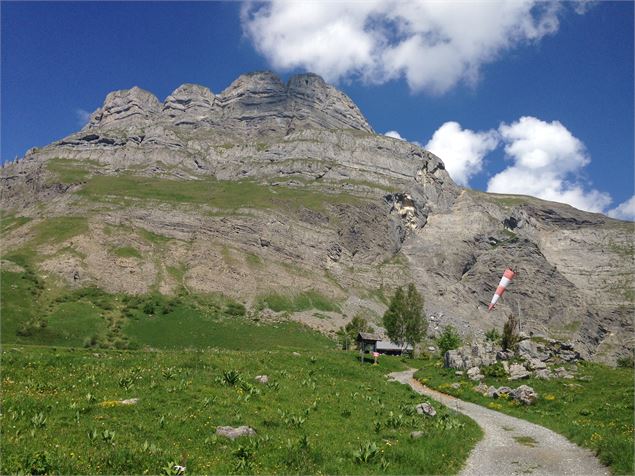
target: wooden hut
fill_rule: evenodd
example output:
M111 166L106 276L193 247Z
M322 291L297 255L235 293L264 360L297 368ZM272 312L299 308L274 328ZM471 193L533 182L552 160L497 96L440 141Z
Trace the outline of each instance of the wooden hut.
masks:
M380 340L380 337L371 333L359 332L356 340L358 348L362 351L366 353L371 352L375 352L376 343Z

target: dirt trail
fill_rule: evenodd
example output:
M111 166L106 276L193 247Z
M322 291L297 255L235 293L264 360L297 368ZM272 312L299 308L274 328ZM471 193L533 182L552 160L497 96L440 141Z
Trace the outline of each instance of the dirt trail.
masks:
M436 391L426 387L413 378L415 370L411 370L389 374L389 378L411 386L416 392L430 397L451 408L472 418L484 430L484 438L474 447L460 475L573 475L577 476L590 475L609 475L610 471L599 462L589 450L583 449L570 442L564 437L544 427L473 404Z

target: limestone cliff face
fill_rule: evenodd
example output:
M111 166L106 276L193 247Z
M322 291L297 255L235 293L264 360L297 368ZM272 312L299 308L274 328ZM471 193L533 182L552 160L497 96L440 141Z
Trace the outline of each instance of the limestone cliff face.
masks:
M5 250L20 249L34 236L38 223L56 216L86 216L89 229L61 243L40 244L37 249L40 272L64 278L71 287L94 284L112 291L143 293L154 287L170 294L183 285L192 292L223 292L248 302L267 292L295 292L313 288L340 301L348 317L360 310L378 319L385 309L384 297L397 286L414 281L425 296L432 335L451 322L466 336L477 336L495 326L500 327L510 311L519 314L525 331L574 340L585 356L609 361L633 346L633 224L528 197L493 195L462 189L449 178L441 159L416 145L375 134L358 108L347 96L312 73L292 77L286 85L271 72L244 74L217 95L204 86L184 84L162 101L141 88L112 92L80 131L40 149L33 149L16 163L5 165L0 175L0 200L8 214L29 217L33 220L2 235ZM511 265L519 274L494 312L487 314L487 305L503 270ZM108 251L118 246L133 246L142 257L120 258ZM142 238L147 231L166 238L161 247Z

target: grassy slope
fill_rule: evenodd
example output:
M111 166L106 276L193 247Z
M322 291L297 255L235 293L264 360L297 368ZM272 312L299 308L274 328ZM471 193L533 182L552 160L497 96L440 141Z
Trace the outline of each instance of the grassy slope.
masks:
M634 379L632 369L615 369L591 363L581 363L575 380L560 379L548 380L530 379L511 383L505 378L495 378L487 377L484 381L487 385L516 387L522 384L529 385L538 392L539 398L533 406L518 406L515 402L502 399L493 400L474 391L474 383L466 378L455 375L454 370L443 368L440 361L431 360L424 363L422 369L415 375L426 385L465 400L477 403L544 426L564 435L575 443L594 450L604 464L608 464L615 474L634 474L633 438L634 430L633 423ZM457 382L461 383L460 389L452 389L451 384Z
M356 203L360 200L344 193L332 194L309 190L305 188L294 188L283 186L270 186L248 181L220 181L208 179L184 181L151 177L144 177L128 175L91 177L78 194L92 201L104 201L127 204L130 199L141 200L152 200L173 204L204 204L210 207L230 211L247 208L266 209L295 209L302 207L323 211L325 205L335 203Z
M23 273L1 271L2 301L2 312L0 316L2 327L1 342L8 343L81 346L92 339L92 345L98 347L136 348L145 346L162 349L218 347L237 350L272 349L311 349L321 350L334 347L333 342L319 334L311 332L303 326L290 322L267 325L244 316L245 310L243 306L222 296L187 295L168 297L155 294L134 297L107 293L95 288L72 290L51 288L34 274L26 261L21 262L28 269ZM19 331L29 326L29 333Z
M331 351L303 351L299 357L288 351L233 352L220 350L143 352L11 347L4 346L2 357L3 375L1 461L0 474L35 470L68 474L160 473L165 466L176 463L186 465L188 474L212 473L281 474L432 474L457 472L481 433L472 421L442 408L435 419L413 414L413 407L421 400L405 386L386 382L385 373L404 367L396 358L383 359L380 366L360 365L354 354ZM255 427L258 437L233 441L214 436L217 425L244 425ZM238 372L243 381L234 386L222 382L225 370ZM123 406L108 402L126 398L141 398L136 406ZM253 378L261 373L270 376L270 385L257 384ZM413 441L408 435L415 429L425 432L425 437ZM354 456L364 446L367 450Z

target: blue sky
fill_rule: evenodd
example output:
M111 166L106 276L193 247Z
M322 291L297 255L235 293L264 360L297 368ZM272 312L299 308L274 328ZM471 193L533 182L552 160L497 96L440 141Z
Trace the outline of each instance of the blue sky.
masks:
M633 2L582 2L552 3L514 0L510 2L394 2L362 2L278 2L259 4L212 2L179 3L159 2L2 2L1 155L3 161L20 156L31 146L42 146L79 129L86 113L99 107L108 92L137 85L156 94L162 100L183 82L200 83L219 93L242 73L270 68L285 78L296 72L310 70L318 73L345 91L356 102L376 131L416 141L441 156L456 181L479 190L530 194L629 219L634 218L633 81Z

